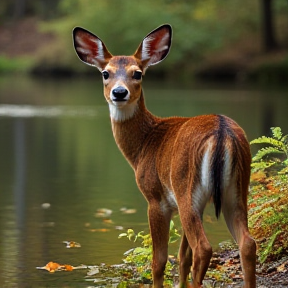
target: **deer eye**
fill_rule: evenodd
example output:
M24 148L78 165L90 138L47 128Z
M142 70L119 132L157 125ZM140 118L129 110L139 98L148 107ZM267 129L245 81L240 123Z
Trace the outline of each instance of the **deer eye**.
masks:
M105 70L102 72L102 74L104 79L107 80L109 77L109 72Z
M133 79L140 80L141 80L142 76L142 71L135 71L133 75Z

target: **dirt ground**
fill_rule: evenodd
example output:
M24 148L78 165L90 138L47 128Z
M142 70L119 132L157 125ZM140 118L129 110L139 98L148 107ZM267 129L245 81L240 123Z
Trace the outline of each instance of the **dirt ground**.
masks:
M241 269L239 253L237 249L233 249L229 251L224 250L219 252L214 253L209 269L215 269L222 273L226 274L227 278L233 281L233 284L224 284L220 281L215 281L215 279L206 279L206 287L213 287L238 288L242 287L243 283L243 277ZM256 271L257 287L260 288L281 288L288 287L288 256L284 256L280 260L264 264L257 263Z

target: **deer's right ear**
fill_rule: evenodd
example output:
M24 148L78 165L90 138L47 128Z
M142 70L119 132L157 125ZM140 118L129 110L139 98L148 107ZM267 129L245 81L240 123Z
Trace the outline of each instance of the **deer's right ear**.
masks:
M75 50L80 60L89 65L97 67L101 72L112 57L111 53L108 50L103 43L100 38L88 31L82 28L77 27L73 29L73 41Z

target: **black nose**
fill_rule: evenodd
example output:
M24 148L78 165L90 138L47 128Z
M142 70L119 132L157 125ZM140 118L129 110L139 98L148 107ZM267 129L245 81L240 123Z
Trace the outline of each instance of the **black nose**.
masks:
M114 99L112 100L119 101L124 101L124 99L127 95L128 93L127 89L123 88L125 87L120 86L112 90L112 92Z

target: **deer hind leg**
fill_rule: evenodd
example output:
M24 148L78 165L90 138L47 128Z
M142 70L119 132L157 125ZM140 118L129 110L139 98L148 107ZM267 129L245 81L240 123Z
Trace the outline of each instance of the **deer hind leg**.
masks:
M161 204L155 201L153 203L149 203L148 208L148 214L150 229L152 239L153 253L152 268L153 288L163 288L164 272L168 256L168 251L169 231L170 221L172 216L172 212L169 209L161 207Z
M239 246L240 256L242 269L244 276L244 288L256 288L256 275L255 277L256 269L256 243L249 234L247 217L246 200L242 203L234 204L230 202L224 200L223 211L224 217L228 227L232 235L236 241Z
M187 287L188 285L187 279L191 269L192 263L192 251L190 247L186 236L184 232L183 234L179 251L179 257L180 263L179 268L180 272L179 283L179 288Z
M212 254L212 249L210 244L205 234L200 213L193 211L191 207L187 207L187 200L186 202L181 208L179 204L179 211L180 217L184 232L187 238L188 243L192 250L193 255L192 260L192 269L191 271L193 280L192 287L197 288L201 287L203 280L209 265ZM187 273L187 270L183 270L184 273ZM184 279L182 275L180 279ZM187 263L189 263L186 259Z

